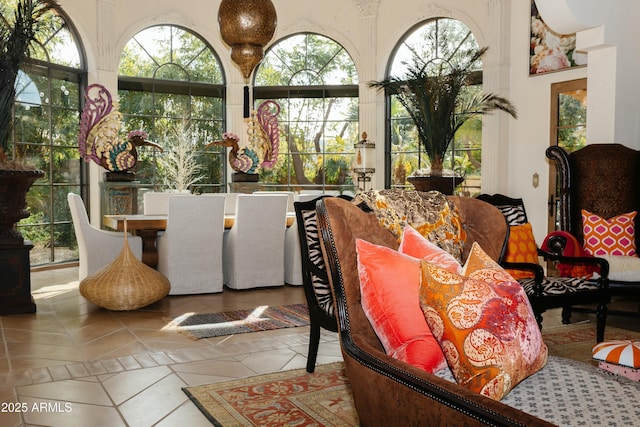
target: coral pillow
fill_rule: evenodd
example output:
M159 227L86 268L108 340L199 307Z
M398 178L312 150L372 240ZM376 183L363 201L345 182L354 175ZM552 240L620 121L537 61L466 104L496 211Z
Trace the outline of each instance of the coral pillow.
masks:
M447 364L441 349L431 332L422 313L419 302L420 264L419 260L386 247L376 245L357 238L356 244L358 268L361 290L361 304L366 315L386 351L390 356L433 373L445 368Z
M634 220L637 214L635 211L614 217L607 220L597 215L581 209L583 223L584 249L591 254L596 256L601 255L624 255L631 256L636 255L635 234L635 227Z
M430 241L411 226L407 226L403 229L402 238L398 252L433 263L451 272L460 272L462 267L455 258L443 249Z
M474 243L462 275L452 273L427 262L421 262L422 278L420 301L426 320L442 348L456 381L474 391L494 399L499 400L521 381L546 365L548 351L543 341L531 307L523 288Z
M531 223L526 223L521 225L510 226L510 231L507 249L505 256L505 261L523 263L532 263L539 264L536 242L533 233ZM533 271L508 269L508 273L516 280L526 278L532 278L536 276Z

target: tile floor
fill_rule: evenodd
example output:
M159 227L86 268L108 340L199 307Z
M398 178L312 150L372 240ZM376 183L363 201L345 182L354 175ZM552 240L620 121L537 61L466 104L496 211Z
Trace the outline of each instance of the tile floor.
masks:
M304 327L235 335L194 341L177 332L164 329L171 318L189 312L212 312L305 302L302 287L292 287L239 291L225 289L224 293L198 296L171 296L148 308L131 312L108 312L87 302L78 292L77 268L66 268L32 273L32 290L37 306L37 314L0 316L2 343L0 352L0 426L97 426L113 427L122 426L210 426L209 422L181 391L182 387L305 367L309 327ZM317 363L329 363L342 360L337 335L323 330Z
M147 308L130 312L108 312L87 302L78 292L77 267L32 272L32 290L38 309L36 314L0 316L0 426L112 427L175 426L210 426L209 422L181 391L182 387L305 367L308 342L308 327L295 328L244 334L193 341L166 327L170 319L191 312L214 312L262 306L305 302L302 287L290 287L237 291L227 289L219 294L192 296L172 296ZM337 334L323 331L317 363L329 363L342 360ZM640 331L640 318L609 317L607 325ZM549 310L544 317L544 328L560 324L560 310ZM576 313L572 320L579 321L594 316Z

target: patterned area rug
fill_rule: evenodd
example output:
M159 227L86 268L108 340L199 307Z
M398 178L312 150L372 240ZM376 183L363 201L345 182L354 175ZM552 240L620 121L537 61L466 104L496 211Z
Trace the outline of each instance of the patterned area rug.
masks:
M280 306L262 306L248 310L238 310L219 313L197 314L190 314L181 316L172 320L166 328L175 330L193 339L207 338L268 330L305 326L309 325L309 319L308 308L306 304L292 304Z
M587 321L568 325L561 325L542 329L542 334L545 342L549 349L549 354L564 357L586 363L597 365L592 358L592 349L596 342L596 328L594 322ZM612 340L622 340L626 339L635 340L640 340L640 332L631 331L609 326L605 327L605 341Z
M288 371L205 385L186 388L182 389L210 421L216 426L278 426L285 425L308 426L357 426L358 422L349 385L342 363L317 366L315 374L308 374L304 369ZM592 321L567 325L543 328L543 337L549 348L549 354L564 357L582 362L593 364L591 348L595 345L595 325ZM633 339L640 340L640 333L607 326L605 333L605 340L620 339Z
M212 423L216 426L349 426L358 426L358 421L348 380L345 374L342 362L325 365L318 365L314 373L310 374L303 369L288 371L212 384L185 388L183 390Z

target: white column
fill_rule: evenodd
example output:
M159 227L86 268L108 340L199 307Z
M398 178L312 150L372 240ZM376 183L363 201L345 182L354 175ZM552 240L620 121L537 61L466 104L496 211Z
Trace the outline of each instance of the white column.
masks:
M372 178L371 188L378 189L384 187L384 158L385 154L384 141L385 130L384 132L383 108L378 109L378 101L384 98L378 98L376 91L368 87L367 82L379 79L376 73L377 57L376 59L377 45L376 19L379 0L355 0L360 10L360 26L362 45L359 68L359 134L365 131L368 135L367 139L376 143L375 154L375 167L376 171Z
M493 30L488 33L485 45L490 47L483 59L483 91L496 93L507 98L510 90L509 83L510 58L509 49L509 44L505 43L510 33L510 3L499 0L489 0L488 5L489 28ZM485 193L507 193L507 182L508 170L504 165L508 165L509 120L514 120L508 114L497 111L483 116L482 147L482 178L481 191Z

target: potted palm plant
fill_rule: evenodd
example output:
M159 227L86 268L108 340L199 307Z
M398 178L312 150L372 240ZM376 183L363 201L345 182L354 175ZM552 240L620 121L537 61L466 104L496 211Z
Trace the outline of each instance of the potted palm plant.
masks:
M430 162L430 169L413 174L407 179L419 190L436 189L451 195L456 185L462 182L462 177L456 176L443 180L443 162L448 149L457 131L466 121L475 116L485 114L495 110L501 110L516 118L516 110L509 100L495 94L468 90L473 84L479 72L479 64L487 49L486 47L458 53L459 60L454 63L445 61L432 61L426 62L414 55L414 63L408 64L406 74L402 77L391 77L382 81L371 81L369 86L378 90L384 90L387 95L395 95L415 124L419 140ZM431 177L442 183L455 183L450 190L428 182Z
M5 243L21 245L24 237L15 229L15 224L21 219L29 216L25 200L26 194L33 183L38 179L44 176L43 172L17 159L9 159L9 143L13 128L13 115L16 93L16 81L18 73L24 62L29 56L33 44L46 22L45 14L55 6L55 0L18 0L13 10L3 9L0 24L0 243Z
M16 92L15 85L19 71L29 54L32 46L46 22L46 13L55 6L54 1L40 0L16 0L14 9L5 1L0 8L0 202L0 269L2 276L0 283L0 315L36 312L36 305L31 294L30 281L30 264L29 253L33 246L31 242L25 240L15 226L18 221L29 216L26 201L26 194L33 183L45 173L17 159L9 159L8 149L13 129L13 121Z

